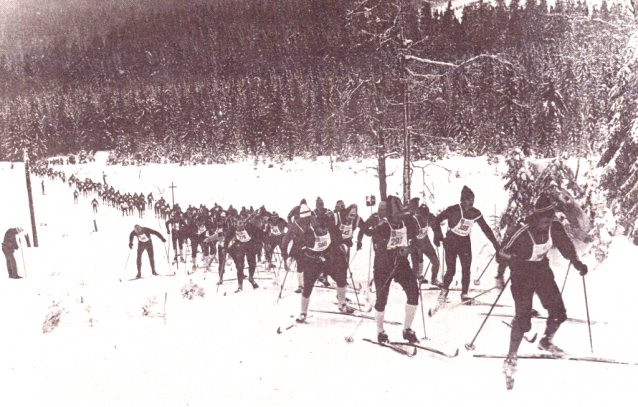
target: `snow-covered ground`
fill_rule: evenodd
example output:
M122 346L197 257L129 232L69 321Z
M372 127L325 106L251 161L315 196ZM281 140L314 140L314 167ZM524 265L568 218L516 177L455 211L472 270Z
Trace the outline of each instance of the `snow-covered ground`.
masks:
M93 215L89 198L82 197L75 206L70 188L59 181L45 180L46 195L41 195L41 178L31 176L40 248L25 248L16 255L23 280L0 279L0 321L3 331L0 341L0 402L2 406L139 405L191 406L196 405L406 405L434 403L449 405L634 405L631 389L638 378L638 366L551 360L520 360L514 391L505 391L501 359L476 359L463 346L475 336L488 306L456 307L429 318L426 311L435 304L438 291L423 291L427 345L452 353L459 347L460 356L450 360L422 350L412 359L361 341L376 336L374 323L366 320L356 332L354 344L343 339L354 332L360 319L311 312L310 324L286 330L300 310L295 276L288 275L282 300L275 304L280 289L273 284L272 273L258 272L260 287L235 294L235 282L228 281L216 291L217 273L186 275L182 264L175 277L159 277L119 283L135 275L135 249L128 260L128 235L136 223L167 233L150 210L144 219L125 217L114 209L100 206L98 215ZM171 181L175 186L175 201L182 205L262 206L284 215L304 197L312 208L319 195L331 209L338 199L357 204L364 219L371 211L365 205L365 195L379 195L373 161L336 163L334 173L326 160L270 164L239 163L221 166L152 165L141 167L104 166L104 154L95 163L53 168L100 182L104 170L108 182L122 191L162 194L171 203ZM638 363L635 341L638 319L633 300L638 277L634 263L638 250L623 237L615 237L607 260L586 277L589 306L595 356ZM412 196L423 196L434 213L458 201L463 184L476 192L475 206L488 217L503 210L507 202L501 178L505 165L490 166L485 158L451 158L427 167L426 185L419 169L413 175ZM0 220L0 232L19 225L31 233L23 164L0 163L0 187L4 197ZM490 318L475 343L475 353L506 353L509 339L508 318ZM564 323L554 342L575 355L590 355L587 324ZM570 318L586 319L582 279L572 269L563 294ZM477 277L494 252L477 227L473 233L473 279ZM369 239L365 239L352 264L355 282L365 284L369 271ZM385 319L402 322L405 297L399 286L393 284ZM316 288L311 298L311 309L336 310L336 291ZM389 160L388 167L389 194L401 192L401 160ZM161 242L154 240L158 273L173 274ZM205 298L184 299L180 291L190 280L205 289ZM58 327L43 335L44 319L54 310L64 310ZM568 263L552 252L552 266L561 287ZM495 313L514 314L509 288L502 296ZM477 290L492 287L496 266L490 267ZM166 318L143 316L141 308L154 299L153 313L166 313ZM386 325L390 339L400 340L401 326ZM420 310L412 327L423 337L423 322ZM523 341L520 353L537 353L535 346ZM147 258L143 257L142 274L151 274ZM533 331L542 334L543 320L535 321ZM485 294L484 302L493 302L497 293ZM459 301L458 291L449 295L454 304ZM232 265L225 276L235 277ZM93 233L93 219L100 230ZM354 291L347 296L356 302Z

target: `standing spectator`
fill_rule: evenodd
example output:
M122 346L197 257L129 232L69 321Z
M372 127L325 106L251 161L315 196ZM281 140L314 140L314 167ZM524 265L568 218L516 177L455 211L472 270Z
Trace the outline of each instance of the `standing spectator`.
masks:
M17 265L13 252L19 248L16 237L16 236L24 231L19 227L15 228L11 228L6 231L2 245L2 250L4 255L5 255L9 278L16 279L23 278L17 274Z

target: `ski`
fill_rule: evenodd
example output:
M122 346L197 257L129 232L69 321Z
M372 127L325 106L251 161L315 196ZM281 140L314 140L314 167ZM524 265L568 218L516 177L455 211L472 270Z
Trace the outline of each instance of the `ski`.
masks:
M431 317L433 317L440 309L445 307L446 304L449 304L449 302L446 298L445 300L438 301L434 308L430 308L428 312L428 316Z
M587 320L578 319L572 318L567 318L566 322L579 323L587 323ZM491 316L494 317L514 318L514 315L506 314L500 314L492 313ZM543 319L547 319L547 317L543 316L534 316L531 318ZM607 322L601 322L591 321L591 324L607 324ZM483 316L488 315L485 313L478 314Z
M579 361L594 362L627 365L638 365L638 363L634 363L624 362L605 358L582 356L576 356L567 354L563 355L545 354L524 354L516 356L519 359L535 359L558 360ZM472 356L479 358L494 358L503 359L507 358L507 355L487 354L475 354Z
M175 275L161 275L157 274L159 275L154 275L139 277L140 278L136 277L130 279L126 279L124 280L120 278L119 281L122 282L127 282L131 281L140 280L146 279L154 277L171 277Z
M372 316L356 314L351 314L343 313L338 311L316 310L308 310L311 312L322 313L339 315L348 317L352 317L371 320L375 320L376 319ZM401 325L403 324L395 321L386 321L384 322L393 325Z
M534 333L534 335L531 339L526 336L528 335L524 335L524 339L528 342L530 343L534 343L536 341L538 333ZM510 328L512 328L512 324L506 321L500 321L502 322L507 326Z
M277 328L277 334L280 334L293 328L299 325L306 324L308 319L312 318L312 314L311 316L308 316L304 322L297 322L296 320L290 325L282 330L282 328L281 326ZM294 315L290 317L294 318Z
M409 352L409 351L397 345L390 343L384 343L378 342L365 338L363 340L373 344L388 348L393 350L398 353L402 354L411 358L411 357L415 356L417 352L417 348L415 347L413 352Z
M436 349L422 345L414 343L404 342L390 342L391 344L396 345L411 346L437 354L448 358L452 358L457 357L459 353L459 349L457 348L455 353L452 355Z

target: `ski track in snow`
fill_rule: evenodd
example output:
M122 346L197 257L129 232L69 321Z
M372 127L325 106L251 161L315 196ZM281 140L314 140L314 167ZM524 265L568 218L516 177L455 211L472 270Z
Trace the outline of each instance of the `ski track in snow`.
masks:
M426 311L435 305L438 291L423 291L425 318L429 340L423 344L452 353L460 347L460 356L449 360L420 349L413 359L362 341L362 337L376 340L374 321L364 321L356 332L354 344L343 339L352 333L360 319L315 313L308 323L286 331L300 311L296 275L288 274L282 300L274 304L280 290L269 280L257 280L261 287L255 291L246 283L243 293L235 294L236 282L228 281L216 291L217 273L186 275L181 262L177 277L160 277L122 283L118 282L135 276L135 246L124 271L129 233L136 222L169 235L150 210L142 220L135 216L123 218L120 211L101 205L95 217L89 204L93 197L80 197L78 206L73 204L72 191L63 182L45 180L46 196L41 194L40 177L31 176L40 248L24 248L27 278L20 280L0 279L0 319L4 333L0 338L1 405L149 405L176 406L211 405L217 402L233 405L346 405L435 402L451 405L627 405L628 392L638 379L638 367L567 361L520 360L514 390L506 392L501 359L476 359L462 346L473 339L488 306L445 308L429 319ZM312 207L318 195L332 208L337 199L358 204L362 217L370 216L364 196L379 193L374 171L364 169L374 161L335 163L335 172L323 158L313 162L298 160L268 168L267 164L240 163L218 166L149 165L142 167L103 166L103 162L52 168L101 182L103 170L109 183L122 191L161 194L171 203L170 182L177 184L175 199L185 209L189 205L265 206L283 216L304 197ZM622 237L615 237L608 260L586 277L591 320L609 323L592 325L595 356L638 363L635 343L637 318L632 302L637 280L634 262L638 249ZM508 200L500 177L505 165L489 166L485 158L450 158L436 163L450 169L453 174L434 166L428 167L429 182L437 201L424 200L435 213L457 202L463 184L476 192L475 206L487 217L503 210ZM1 231L20 225L31 234L23 164L0 163L0 187L5 195L0 222ZM507 353L509 329L496 318L489 320L475 343L477 353ZM563 324L554 341L573 355L590 355L587 324ZM570 318L586 319L582 280L572 269L563 295ZM476 279L493 253L479 229L474 228L472 280ZM393 283L385 319L402 322L406 295ZM364 284L368 275L369 238L351 265L356 283ZM314 289L309 308L336 310L334 290ZM52 334L42 334L42 325L54 302L66 311ZM179 290L191 280L206 290L205 299L185 300ZM157 272L171 274L162 243L153 238ZM400 169L389 179L388 193L399 193L401 160L388 160L388 173ZM551 262L560 288L568 263L552 250ZM155 297L154 313L163 313L166 293L166 319L142 317L142 306ZM514 313L509 288L502 296L497 313ZM482 279L480 289L491 288L496 267L493 263ZM411 191L417 197L423 189L421 172L416 170ZM391 340L401 340L401 326L385 325ZM412 328L422 337L423 326L420 308ZM519 353L537 353L535 345L523 342ZM15 253L20 275L25 275L20 249ZM533 332L543 333L544 320L534 320ZM142 274L151 275L147 257L142 257ZM225 277L235 278L235 270L229 261ZM497 291L483 296L482 302L494 302ZM459 301L459 291L450 291L452 305ZM95 218L100 232L92 233ZM534 307L545 315L537 299ZM356 304L354 292L347 295Z

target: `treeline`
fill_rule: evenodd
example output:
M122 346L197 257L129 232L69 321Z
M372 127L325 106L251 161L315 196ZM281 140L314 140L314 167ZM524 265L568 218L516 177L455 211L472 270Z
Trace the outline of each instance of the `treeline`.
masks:
M609 92L621 62L620 51L627 41L626 13L619 5L610 10L605 2L591 16L584 2L560 1L550 10L545 1L491 5L482 2L465 7L460 20L450 6L443 12L432 12L428 4L410 0L390 0L372 8L363 0L223 0L206 2L202 0L145 8L146 1L130 7L110 8L107 28L92 29L84 21L100 20L95 8L82 9L88 20L75 17L73 27L50 31L40 44L31 37L19 53L15 47L0 57L0 138L0 159L19 159L25 147L34 156L50 156L97 149L115 150L117 157L142 157L149 161L224 162L238 158L267 156L278 160L300 156L335 155L337 159L377 154L380 143L388 153L400 149L404 131L410 132L415 158L438 156L448 149L467 154L495 154L520 145L527 154L552 155L559 151L596 152L605 141Z

